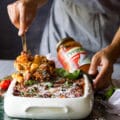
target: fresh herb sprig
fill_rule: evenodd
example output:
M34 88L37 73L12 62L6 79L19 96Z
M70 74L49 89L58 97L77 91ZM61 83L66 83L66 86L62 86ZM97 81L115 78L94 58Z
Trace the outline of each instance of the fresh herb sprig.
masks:
M82 77L83 74L81 70L77 69L79 70L76 70L72 73L69 72L62 68L56 68L56 72L59 76L64 77L70 79L76 79Z

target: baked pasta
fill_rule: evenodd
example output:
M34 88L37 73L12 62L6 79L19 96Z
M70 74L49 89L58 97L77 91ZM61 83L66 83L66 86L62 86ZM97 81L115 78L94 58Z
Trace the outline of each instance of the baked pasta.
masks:
M72 75L65 71L61 68L56 68L55 65L54 61L49 60L44 56L37 55L33 56L25 52L22 52L20 56L17 57L14 63L15 69L16 67L17 72L12 75L13 79L14 79L17 81L15 86L13 94L16 96L31 97L51 98L70 98L79 97L83 95L84 93L84 80L82 76L80 74L79 76L75 78L71 77ZM62 73L61 71L62 69Z

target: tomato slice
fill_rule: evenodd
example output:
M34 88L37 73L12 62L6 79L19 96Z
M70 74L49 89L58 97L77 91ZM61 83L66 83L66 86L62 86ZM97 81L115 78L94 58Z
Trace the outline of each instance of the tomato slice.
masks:
M7 90L11 82L11 80L9 79L4 79L6 80L2 80L0 83L0 89L3 90Z

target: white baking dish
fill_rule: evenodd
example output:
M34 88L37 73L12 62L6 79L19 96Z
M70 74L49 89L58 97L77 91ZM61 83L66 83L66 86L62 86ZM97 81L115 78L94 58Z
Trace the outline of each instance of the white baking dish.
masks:
M25 118L44 119L82 119L88 116L91 112L93 105L93 97L94 99L93 93L92 86L87 76L85 75L84 74L85 84L84 96L77 98L34 98L15 96L13 94L13 88L15 85L16 81L14 79L12 82L5 96L4 101L4 109L6 114L11 117Z

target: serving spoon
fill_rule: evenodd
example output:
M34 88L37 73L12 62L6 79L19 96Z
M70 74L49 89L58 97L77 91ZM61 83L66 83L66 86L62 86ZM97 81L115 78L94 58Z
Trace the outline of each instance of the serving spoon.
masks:
M25 34L21 36L22 42L23 51L26 52L27 52L27 45L26 38L26 34Z

